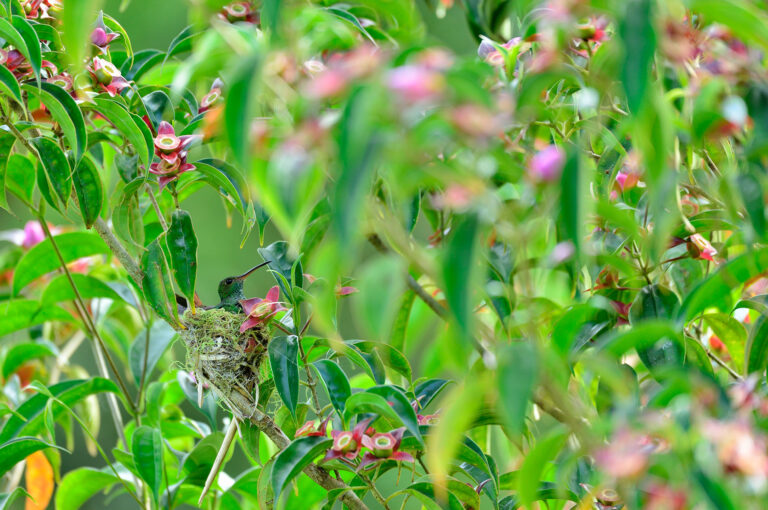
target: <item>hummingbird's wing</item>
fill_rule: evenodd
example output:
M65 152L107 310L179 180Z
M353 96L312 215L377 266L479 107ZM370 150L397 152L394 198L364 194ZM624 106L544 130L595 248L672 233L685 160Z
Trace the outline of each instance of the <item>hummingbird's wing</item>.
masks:
M188 303L186 298L175 293L175 298L176 300L178 312L181 316L188 307ZM204 306L196 291L194 294L194 302L196 308L206 309L211 308Z

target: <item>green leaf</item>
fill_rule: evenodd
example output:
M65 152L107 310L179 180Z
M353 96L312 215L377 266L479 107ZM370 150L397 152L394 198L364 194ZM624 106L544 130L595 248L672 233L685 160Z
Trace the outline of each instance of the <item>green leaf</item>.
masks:
M49 400L47 395L38 393L26 400L7 421L0 432L0 442L6 441L21 434L34 435L44 430L44 413ZM48 391L65 405L71 407L90 395L105 392L119 393L119 389L112 381L98 377L85 380L70 380L48 387ZM53 415L54 421L66 411L60 405L53 405Z
M714 372L711 361L704 348L701 343L696 340L686 336L685 340L686 358L685 362L686 366L695 366L702 372L710 376L714 377Z
M0 18L0 36L17 49L18 49L31 64L33 60L39 61L38 57L40 50L39 40L36 48L29 50L26 40L14 25L5 18ZM40 69L39 64L35 72L35 74L39 82ZM31 51L36 53L32 59Z
M270 365L273 375L277 391L286 407L291 413L295 417L299 394L298 341L298 337L294 335L288 336L281 336L273 338L268 345L268 350Z
M470 280L476 252L478 225L478 218L474 215L469 215L463 218L454 218L455 224L451 238L449 239L442 265L442 272L445 296L451 310L464 336L468 338L471 334L472 306L471 300L472 296Z
M78 200L79 206L86 228L90 228L98 218L103 205L103 191L102 184L98 169L90 157L86 157L81 159L73 174L73 181Z
M526 414L538 377L538 362L535 350L529 342L517 342L505 347L498 357L497 380L499 395L499 404L498 409L507 427L512 434L519 435L523 433Z
M345 403L351 394L351 387L348 379L346 375L338 364L329 360L319 360L313 364L325 386L332 404L339 414L339 416L344 416Z
M81 70L89 48L91 29L91 24L95 21L103 0L79 0L65 3L61 12L62 34L62 42L67 49L66 56L74 68L72 74L77 75Z
M97 278L77 273L73 273L71 276L77 287L79 294L83 299L104 298L124 302L124 299L113 289L101 280ZM67 275L59 275L52 280L45 289L41 298L41 307L45 307L57 303L76 299L75 293L71 286Z
M72 322L74 319L67 311L55 306L49 306L43 307L36 301L30 300L17 299L10 301L0 302L0 336L1 336L49 321L59 321Z
M134 56L131 42L127 32L118 21L109 15L102 12L102 18L105 25L114 32L120 34L120 38L116 41L122 44L126 52L127 62L132 62Z
M402 261L397 256L381 256L367 263L361 270L355 285L360 291L352 301L357 311L356 315L361 318L368 337L380 340L384 339L397 313L398 298L404 289L405 280L403 276L405 272Z
M13 134L2 131L4 132L0 132L0 208L8 210L8 203L6 193L6 180L7 168L12 149L16 141L16 137ZM0 66L0 68L5 69L4 66Z
M709 308L715 308L721 311L730 311L730 306L732 302L732 293L738 285L742 284L765 271L768 266L768 248L762 248L736 257L723 264L705 280L701 282L686 296L677 313L677 320L683 324L687 323Z
M87 134L83 114L78 105L69 93L59 86L52 83L42 82L39 89L27 84L23 85L22 89L37 96L46 107L55 121L59 124L64 135L74 152L75 162L79 162L85 152L87 145Z
M650 285L640 289L629 311L629 322L634 326L647 320L671 319L679 303L677 296L669 289L660 285ZM650 369L665 365L682 365L685 354L684 346L674 339L662 340L649 346L638 347L637 351L644 364Z
M211 158L205 158L195 162L196 166L201 164L206 165L218 171L222 176L226 178L230 185L225 188L226 192L237 205L237 209L243 214L250 200L248 185L247 181L239 170L221 159Z
M25 489L21 487L17 487L9 493L0 493L0 510L9 510L16 507L13 504L21 498L29 495Z
M645 321L625 331L615 332L601 336L599 340L597 350L604 351L618 357L621 356L633 348L643 349L654 345L658 342L668 339L673 339L682 344L681 334L679 330L675 328L674 324L667 321Z
M742 372L744 367L744 362L745 348L747 341L747 333L743 324L733 317L725 314L716 313L712 314L706 314L702 316L706 324L712 329L714 333L726 346L731 357L731 362L734 366L737 372Z
M147 250L142 258L142 266L143 272L142 289L147 300L156 313L170 324L175 325L179 323L175 297L170 277L170 272L165 255L157 238L147 246Z
M202 175L203 180L213 187L218 193L242 215L245 216L245 203L234 182L230 177L230 174L226 174L220 169L224 167L218 167L211 164L203 163L204 159L194 163L197 171Z
M147 333L146 329L139 332L131 345L129 356L130 367L137 385L139 385L142 378L143 369L146 355L146 367L145 380L148 381L153 370L162 356L173 342L176 337L176 332L167 323L161 322L155 322L149 330L149 350L146 349L147 343Z
M398 415L406 428L420 444L424 444L420 431L416 414L410 402L404 393L396 387L380 385L368 389L367 392L381 396L387 401Z
M363 340L349 340L346 343L355 347L363 353L370 354L374 354L378 355L382 362L404 377L406 380L410 381L412 377L412 370L409 362L406 356L400 351L389 345L383 343Z
M31 360L43 358L49 356L57 356L57 351L55 346L42 343L36 343L29 342L13 345L7 352L3 360L2 367L2 376L5 381L9 376L24 364Z
M366 413L371 413L387 419L394 424L396 428L402 424L402 420L399 416L387 402L385 398L376 394L364 392L360 392L351 395L345 402L344 421L348 424L355 415Z
M631 112L637 113L643 104L650 79L651 71L656 48L656 34L654 29L653 10L652 2L648 0L629 0L626 5L626 10L619 29L620 36L623 42L626 56L622 59L621 82L625 90L628 106Z
M737 184L752 226L759 240L765 238L766 230L765 206L762 195L762 187L757 177L751 173L742 173L737 178Z
M27 20L23 16L14 15L12 18L12 24L24 41L27 51L26 55L30 65L37 79L40 84L40 76L42 65L42 57L40 41L36 32ZM25 49L16 47L23 53Z
M230 84L224 111L224 122L226 129L226 135L229 146L236 161L246 168L249 151L248 146L251 105L256 95L255 87L258 82L258 77L261 64L261 57L256 53L239 59L238 65Z
M13 286L13 295L17 295L26 286L41 276L60 268L60 263L48 238L35 246L21 258L14 273ZM111 253L108 247L98 235L84 232L72 232L57 235L54 238L65 263L71 262L81 258L96 255L110 255Z
M56 195L56 199L66 208L71 194L72 186L71 170L68 159L63 151L52 139L40 137L30 139L30 142L37 152L45 172L47 184L53 191ZM50 204L55 207L57 204Z
M21 94L21 89L17 80L11 71L4 66L0 66L0 91L4 92L6 95L14 99L17 103L23 107L24 103Z
M7 189L28 202L32 202L32 197L35 186L35 169L33 163L29 158L19 154L11 154L8 159L8 163L5 169L5 182Z
M325 437L317 436L299 438L291 443L275 457L271 474L271 486L274 493L274 500L277 502L284 488L306 467L317 457L332 445L333 441Z
M768 316L761 316L751 328L745 351L745 373L748 374L755 372L764 373L768 364Z
M554 460L557 454L563 446L567 438L567 434L556 430L544 438L540 438L528 453L524 459L519 471L517 482L517 488L521 506L527 508L531 508L531 504L537 499L537 492L539 484L547 464Z
M55 506L56 510L78 510L87 501L99 492L112 486L120 481L111 472L107 472L88 467L82 467L69 472L62 478L56 493L55 502Z
M143 131L128 111L116 101L100 97L94 98L94 108L112 123L115 127L128 141L131 144L138 155L141 163L148 169L151 159L152 152L148 144Z
M140 426L134 431L131 441L131 450L136 468L140 476L148 485L153 495L155 501L157 501L160 487L162 483L163 471L163 441L160 430L146 426Z
M411 313L416 297L415 292L409 289L402 296L399 304L398 311L392 324L388 343L395 349L402 351L405 349L405 343L407 328Z
M33 437L19 437L8 441L0 445L0 476L2 476L15 466L14 465L23 460L28 456L35 452L48 448L54 448L63 449L54 444L50 444L40 439Z
M191 217L186 211L175 209L172 215L171 222L166 237L174 278L180 291L187 299L187 303L194 303L195 284L197 268L197 254L198 242L193 227Z

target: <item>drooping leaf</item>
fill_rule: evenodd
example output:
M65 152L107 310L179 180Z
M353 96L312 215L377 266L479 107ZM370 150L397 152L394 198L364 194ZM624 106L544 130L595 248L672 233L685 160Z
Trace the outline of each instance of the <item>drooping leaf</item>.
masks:
M268 350L270 363L275 383L275 387L281 399L290 412L295 417L299 394L298 337L294 335L288 336L281 336L273 338L268 345Z
M119 482L117 478L110 472L103 471L88 467L83 467L71 471L64 476L59 484L55 499L55 504L56 510L77 510L83 506L88 500L99 492L106 489Z
M17 80L13 73L4 66L0 66L0 90L8 96L12 98L20 105L24 105L21 93L21 89Z
M452 235L449 241L443 262L442 271L446 299L460 329L466 338L470 335L472 328L471 321L472 317L471 308L471 281L472 268L476 254L478 227L478 218L474 215L469 215L464 218L454 220L459 224L454 226Z
M158 499L159 489L162 483L163 477L163 441L160 430L146 426L140 426L134 431L131 441L131 449L135 465L140 476L148 485L156 502Z
M78 199L78 203L86 228L90 228L100 215L103 204L103 191L102 184L98 169L93 161L90 157L84 157L76 167L72 175L72 178Z
M49 399L47 395L39 393L25 401L7 421L0 432L0 443L22 434L31 435L40 434L45 428L44 415ZM71 380L59 383L48 387L48 391L65 405L70 407L88 396L104 392L119 393L119 389L112 381L98 377L85 380ZM53 420L58 419L65 411L61 406L53 405Z
M4 40L12 45L23 54L26 59L32 64L33 59L36 63L38 68L33 69L38 80L40 75L40 50L39 39L36 48L29 49L26 39L15 26L18 22L12 24L8 19L0 18L0 35ZM34 38L38 38L35 33Z
M56 306L50 306L42 307L39 302L31 300L17 299L0 303L0 336L50 321L57 321L72 322L74 319L68 312Z
M497 369L497 384L500 399L498 409L507 427L512 434L519 435L524 431L524 425L526 414L538 376L538 361L534 347L526 342L519 342L510 345L501 352Z
M660 320L671 319L679 303L677 296L669 289L660 285L649 285L641 289L631 307L629 313L630 323L634 326L648 320ZM669 364L678 365L682 364L685 353L684 347L675 339L663 339L653 345L637 347L638 354L645 365L650 369Z
M0 476L4 475L16 464L35 452L48 448L61 448L56 445L48 443L40 439L33 437L24 436L12 439L0 444Z
M36 343L28 342L26 343L16 344L9 348L3 360L1 372L3 379L7 380L9 376L26 363L34 359L39 359L50 356L57 356L57 351L55 346L44 343Z
M528 453L524 459L518 474L517 485L518 496L523 507L530 508L532 503L536 500L539 483L548 463L552 462L564 444L567 438L567 434L557 430L551 432L548 436L539 440Z
M24 47L27 50L25 54L34 73L39 83L42 64L42 57L40 41L36 32L25 17L14 15L12 18L12 25L24 41L25 45L18 49L24 53Z
M367 392L375 394L384 397L398 415L406 428L416 439L419 443L423 444L423 439L418 424L418 420L415 412L410 402L404 393L400 390L392 386L380 385L368 389Z
M19 262L14 273L13 286L13 294L17 295L23 288L38 278L60 267L60 263L48 238L28 251ZM81 258L101 254L107 255L111 253L105 242L96 234L81 232L61 233L54 237L57 246L66 264Z
M345 403L351 394L351 387L348 379L346 375L338 364L329 360L319 360L313 364L325 386L332 404L339 414L339 416L344 416Z
M254 54L241 58L236 71L230 83L227 100L224 112L224 121L227 141L236 161L245 167L247 162L249 152L247 148L251 105L255 96L254 86L258 83L257 79L261 63L261 56L255 53Z
M100 97L94 98L94 108L112 123L115 127L128 141L132 145L142 164L148 169L151 160L152 150L145 137L145 133L128 111L127 111L116 101Z
M63 206L66 209L70 196L72 187L71 169L67 158L63 151L52 139L43 137L37 137L29 141L38 153L42 166L45 171L45 175L47 184L55 194L56 198ZM50 204L56 208L57 203Z
M332 445L332 440L319 436L297 438L275 457L271 472L271 485L276 503L283 490L300 472L317 458L323 452Z
M186 211L177 209L172 213L171 222L166 237L174 278L180 291L187 299L187 303L194 303L195 283L197 271L197 253L198 243L193 227L191 217Z
M389 404L385 398L376 394L365 392L359 392L348 397L345 403L344 418L345 422L349 423L352 417L358 414L367 413L375 414L386 419L395 424L395 429L402 425L402 420Z
M278 241L266 247L257 249L259 253L265 261L270 261L268 267L272 270L277 272L285 278L291 287L303 287L303 275L301 262L299 262L294 274L293 267L296 262L296 258L290 253L290 248L287 242L283 241ZM285 288L283 280L275 275L275 278L284 295L291 296L292 292L290 288Z
M178 314L168 264L164 253L157 239L156 239L147 246L147 250L142 258L142 268L143 272L142 289L147 300L154 311L162 318L171 324L178 324Z

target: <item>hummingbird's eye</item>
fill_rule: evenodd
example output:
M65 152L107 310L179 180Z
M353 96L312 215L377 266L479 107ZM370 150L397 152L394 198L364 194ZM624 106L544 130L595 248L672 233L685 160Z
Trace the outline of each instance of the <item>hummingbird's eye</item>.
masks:
M233 283L233 279L231 278L229 278L225 280L225 283L228 284L228 285Z

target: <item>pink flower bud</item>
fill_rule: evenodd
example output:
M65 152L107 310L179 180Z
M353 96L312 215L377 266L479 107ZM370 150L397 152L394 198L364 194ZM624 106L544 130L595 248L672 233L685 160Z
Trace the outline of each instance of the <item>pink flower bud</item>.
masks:
M439 95L443 88L444 83L441 74L435 71L422 66L410 65L406 65L390 70L388 77L388 87L408 102L418 102L433 99Z

